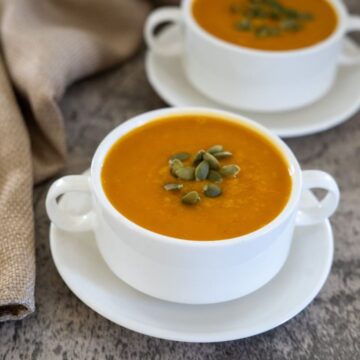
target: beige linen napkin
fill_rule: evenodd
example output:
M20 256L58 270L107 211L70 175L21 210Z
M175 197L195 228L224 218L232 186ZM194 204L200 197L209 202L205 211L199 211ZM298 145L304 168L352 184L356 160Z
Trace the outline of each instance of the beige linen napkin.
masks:
M32 185L49 177L62 168L66 154L63 120L57 103L68 85L78 79L120 62L134 53L141 41L143 23L151 5L141 0L9 0L2 3L2 15L0 32L2 51L0 62L0 238L0 320L20 319L34 311L34 293L35 271L32 202Z

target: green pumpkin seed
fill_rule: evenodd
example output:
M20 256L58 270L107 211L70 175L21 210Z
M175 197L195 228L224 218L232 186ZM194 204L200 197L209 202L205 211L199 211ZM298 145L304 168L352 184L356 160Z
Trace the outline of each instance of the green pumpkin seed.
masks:
M268 26L267 26L264 25L257 28L256 27L255 33L257 37L261 38L265 38L270 36L271 34L271 28Z
M187 167L182 167L176 170L175 173L178 178L182 180L186 180L189 181L194 180L194 173L195 169L193 167L189 167L189 166Z
M210 147L207 151L208 153L213 154L220 152L222 152L224 150L222 145L214 145Z
M197 191L191 191L183 196L181 200L182 202L183 203L187 205L194 205L198 203L201 199Z
M208 162L204 160L196 167L195 172L195 178L197 181L201 181L205 180L208 176L210 167Z
M292 9L283 9L283 13L285 14L287 18L296 19L299 17L299 13L296 10Z
M214 184L208 184L204 186L203 189L205 196L215 198L213 197L217 197L221 195L222 191L220 187Z
M299 31L302 27L302 26L297 20L289 19L284 19L286 20L281 21L280 25L283 30L292 31Z
M179 161L184 161L188 159L191 155L189 153L185 152L180 152L175 154L170 157L170 161L172 161L176 159L181 160Z
M233 154L231 152L227 151L220 151L222 152L218 152L214 154L213 154L215 158L219 159L223 159L231 157Z
M184 181L202 181L207 180L211 183L207 183L203 188L203 192L206 197L213 198L220 196L222 194L222 190L218 184L222 182L224 176L231 176L235 177L240 171L240 167L236 165L226 165L221 167L219 160L228 158L234 155L229 151L225 151L222 145L213 145L207 151L203 150L198 151L192 161L195 166L187 166L182 162L189 159L191 155L187 152L183 152L172 155L169 161L170 171L173 176ZM194 205L201 201L201 196L197 191L193 190L188 192L181 197L181 202L187 205ZM166 183L163 186L166 191L179 191L184 188L184 184L175 182L173 183ZM256 1L273 1L271 0L253 0Z
M240 171L240 167L237 165L226 165L221 168L220 173L222 176L226 176L228 177L232 176L235 177Z
M237 16L241 16L235 23L235 28L239 31L251 31L259 38L264 38L264 39L281 35L284 31L293 32L301 30L305 23L314 19L314 14L307 12L300 12L293 8L284 6L278 0L250 0L248 4L243 7L236 3L230 6L230 11ZM254 27L254 20L259 25ZM271 22L267 22L268 18Z
M183 184L175 183L169 183L164 185L164 189L168 191L175 191L179 190L183 188Z
M193 160L193 165L198 165L203 159L203 155L205 152L205 150L201 150L199 151L198 151Z
M177 177L176 172L176 171L184 166L181 160L177 159L173 159L175 160L170 160L170 170L171 174L175 177Z
M252 24L250 19L249 18L245 18L235 23L236 30L243 31L250 31L252 27Z
M269 6L277 11L282 11L284 8L281 4L274 0L268 0L267 2Z
M262 12L261 8L256 4L252 4L246 9L245 14L245 15L249 17L254 18L258 17Z
M270 12L270 18L273 20L279 20L281 16L280 12L276 10L274 10Z
M207 178L208 180L212 182L219 183L223 181L223 179L221 175L218 171L212 170L211 169Z
M218 160L211 154L207 152L205 152L203 156L203 159L207 161L209 164L211 169L218 170L220 168L220 164Z

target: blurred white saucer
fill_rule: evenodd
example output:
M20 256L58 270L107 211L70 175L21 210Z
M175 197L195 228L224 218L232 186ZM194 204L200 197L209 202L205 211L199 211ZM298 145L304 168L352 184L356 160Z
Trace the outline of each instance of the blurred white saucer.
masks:
M165 57L159 56L148 50L146 58L146 71L149 81L154 89L164 101L173 106L198 106L222 109L243 115L260 123L282 137L294 137L308 135L327 130L347 120L359 110L360 106L360 66L340 67L337 78L333 87L327 95L312 105L297 110L279 113L256 113L228 107L215 102L193 88L186 78L179 56ZM179 42L177 36L178 32L172 25L163 30L158 39L170 47ZM351 39L346 39L344 44L346 51L360 54L360 49Z

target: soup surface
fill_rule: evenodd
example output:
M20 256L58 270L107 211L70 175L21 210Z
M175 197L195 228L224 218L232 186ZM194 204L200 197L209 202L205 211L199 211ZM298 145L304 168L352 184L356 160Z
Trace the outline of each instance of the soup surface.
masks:
M200 26L213 35L225 41L238 45L255 49L276 51L293 50L309 47L326 39L336 30L338 20L336 12L332 5L326 0L193 0L193 15Z
M157 233L181 239L198 240L219 240L231 238L250 233L262 227L273 220L283 210L289 199L292 183L289 167L279 150L267 139L255 131L236 122L211 115L189 115L185 114L158 119L131 131L116 142L109 151L103 163L101 178L104 191L113 206L128 219L142 227ZM232 157L221 160L221 165L236 164L242 169L236 176L226 177L218 185L222 190L221 196L210 198L203 196L203 187L210 181L183 181L175 178L170 174L168 161L171 155L181 152L188 152L194 154L200 149L207 149L215 144L221 144L232 153ZM202 200L195 205L187 205L181 202L181 197L188 192L197 190ZM167 183L181 183L184 187L177 191L166 191L163 185ZM186 161L191 164L192 158Z

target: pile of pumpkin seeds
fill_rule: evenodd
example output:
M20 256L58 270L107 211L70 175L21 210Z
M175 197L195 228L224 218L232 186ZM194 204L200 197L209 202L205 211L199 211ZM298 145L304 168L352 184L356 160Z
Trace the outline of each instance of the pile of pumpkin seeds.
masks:
M248 0L248 4L244 6L239 3L233 3L230 7L230 11L235 15L241 17L235 23L235 28L239 31L247 31L252 32L259 38L265 38L278 36L285 32L295 32L301 30L304 26L306 22L313 20L313 14L306 12L300 12L292 8L285 7L277 0Z
M221 166L221 159L231 158L232 154L230 151L226 151L222 145L215 145L206 150L200 150L193 157L190 153L184 152L177 153L171 156L169 160L170 174L176 179L182 181L208 181L203 187L203 193L206 197L213 198L220 196L222 192L220 185L224 177L236 177L240 170L239 166L234 164ZM194 190L181 195L181 202L187 205L196 205L201 199L201 195ZM179 191L183 189L183 183L178 182L164 184L164 189L168 191Z

